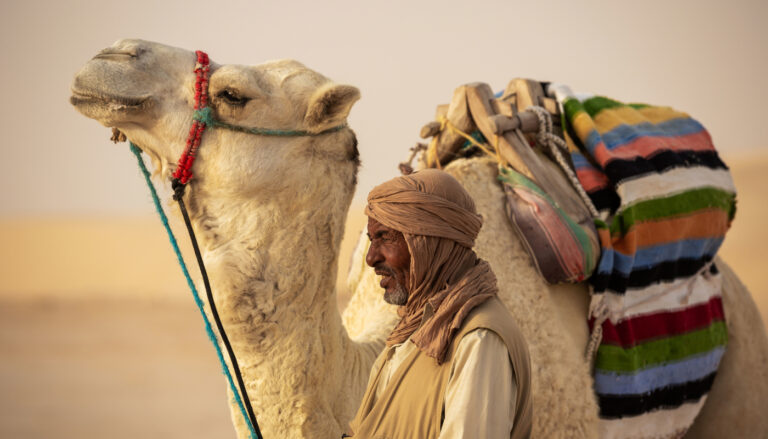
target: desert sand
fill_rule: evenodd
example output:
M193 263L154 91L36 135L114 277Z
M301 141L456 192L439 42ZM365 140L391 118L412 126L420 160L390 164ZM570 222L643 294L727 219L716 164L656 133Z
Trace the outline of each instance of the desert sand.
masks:
M211 346L158 219L148 218L29 218L0 220L0 397L0 437L6 438L193 438L234 437L225 397L225 382ZM768 317L768 277L762 276L766 265L768 203L763 200L768 186L768 154L729 159L739 192L738 213L721 253L749 287L765 321ZM340 262L340 273L346 273L350 253L365 222L361 206L352 206ZM340 307L346 303L342 277L340 281Z

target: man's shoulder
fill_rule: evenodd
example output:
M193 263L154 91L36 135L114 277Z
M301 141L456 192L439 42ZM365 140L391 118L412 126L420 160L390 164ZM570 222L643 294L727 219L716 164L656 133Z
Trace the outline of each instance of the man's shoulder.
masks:
M456 346L467 335L479 329L487 330L492 332L500 338L506 345L510 351L518 351L522 348L525 352L523 355L527 356L527 345L521 331L518 326L513 316L499 298L494 296L473 309L464 321L455 340Z
M504 347L504 342L500 335L493 330L481 327L478 327L466 333L458 342L457 349L457 353L462 350L473 349L486 346Z
M511 325L517 328L514 318L506 307L497 296L493 296L473 309L465 319L460 330L461 333L466 334L478 328L488 329L498 333L497 329L502 330Z

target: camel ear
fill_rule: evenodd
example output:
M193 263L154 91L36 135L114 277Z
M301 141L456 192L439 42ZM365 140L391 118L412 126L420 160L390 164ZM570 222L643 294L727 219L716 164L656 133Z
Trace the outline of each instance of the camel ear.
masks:
M313 94L309 101L308 108L304 120L306 127L312 131L319 132L339 125L345 122L353 104L360 98L360 93L358 89L352 86L329 83L322 86L317 90Z

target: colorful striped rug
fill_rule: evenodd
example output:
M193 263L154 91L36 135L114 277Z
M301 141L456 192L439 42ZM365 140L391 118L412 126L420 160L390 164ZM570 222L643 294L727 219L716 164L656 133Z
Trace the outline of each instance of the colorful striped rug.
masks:
M596 221L602 248L600 260L591 281L594 291L590 313L590 327L603 335L594 362L595 389L599 401L602 438L662 438L681 437L694 421L712 384L728 340L721 298L721 279L713 260L735 213L735 188L729 172L715 150L707 130L688 115L665 107L621 103L601 96L575 95L565 86L552 85L548 91L562 104L564 130L578 178L602 216Z

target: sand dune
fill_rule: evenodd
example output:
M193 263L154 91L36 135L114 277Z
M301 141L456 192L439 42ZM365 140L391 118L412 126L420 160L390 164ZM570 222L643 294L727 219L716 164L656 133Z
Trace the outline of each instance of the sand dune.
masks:
M159 221L155 218L113 219L41 219L0 220L0 359L0 438L155 438L182 437L191 438L233 437L225 394L225 382ZM768 277L762 276L766 266L768 202L763 201L768 184L768 155L730 160L739 193L738 214L721 252L752 292L764 319L768 318ZM360 205L351 209L340 262L340 272L346 272L350 253L365 222Z

